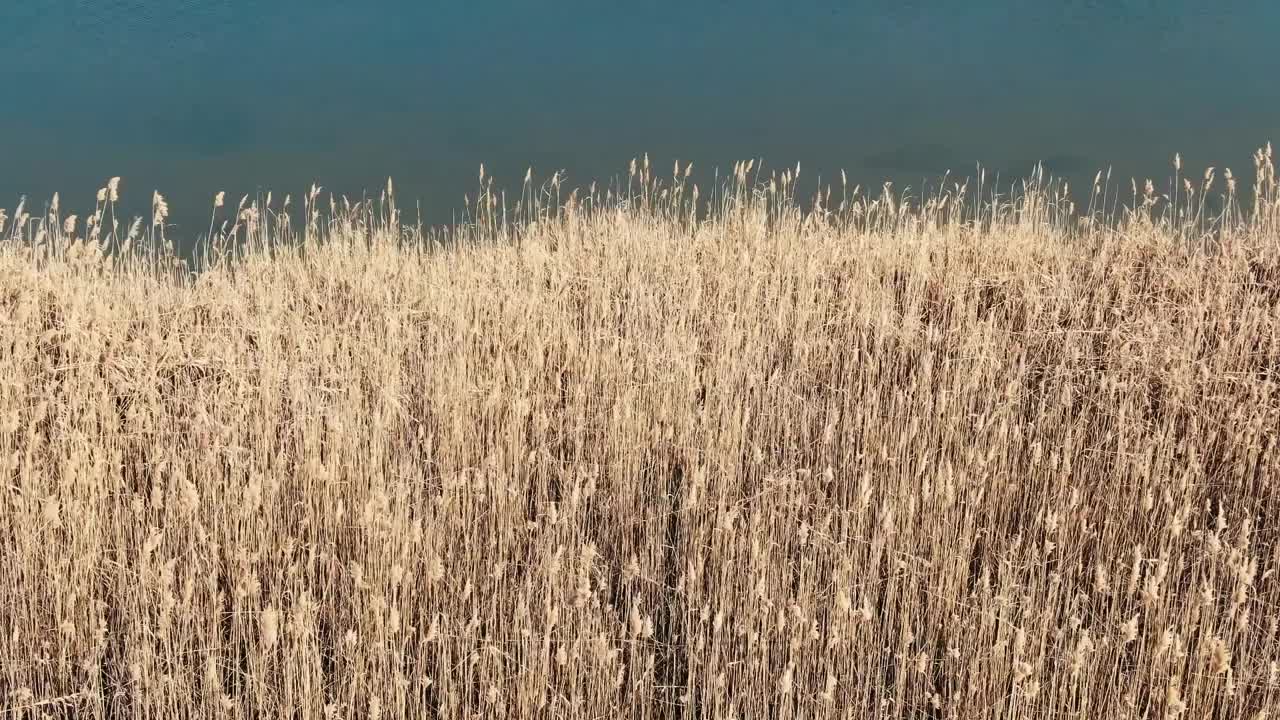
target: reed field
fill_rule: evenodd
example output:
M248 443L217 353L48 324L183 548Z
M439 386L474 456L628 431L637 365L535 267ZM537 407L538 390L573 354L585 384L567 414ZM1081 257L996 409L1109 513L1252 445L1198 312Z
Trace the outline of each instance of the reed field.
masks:
M0 211L0 718L1280 718L1280 195L1268 147L1242 172L1171 167L1157 184L1099 177L1094 188L1068 188L1041 175L999 190L979 179L922 193L828 183L743 162L713 185L696 189L685 166L659 171L640 159L612 186L570 191L557 176L503 196L483 173L464 220L446 232L405 221L391 192L358 204L313 189L300 198L215 199L197 273L172 257L161 194L149 219L116 218L122 182L113 179L78 218L54 203Z

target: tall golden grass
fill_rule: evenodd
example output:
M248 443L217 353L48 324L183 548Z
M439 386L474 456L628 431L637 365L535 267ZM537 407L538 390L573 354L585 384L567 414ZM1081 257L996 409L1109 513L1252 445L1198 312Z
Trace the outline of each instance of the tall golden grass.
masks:
M216 200L201 273L189 274L165 251L166 200L156 193L151 221L117 221L118 178L81 220L51 208L0 213L0 342L0 713L6 717L1121 718L1260 718L1280 707L1280 203L1269 150L1258 152L1253 192L1238 197L1234 177L1176 178L1169 193L1127 184L1122 204L1101 177L1078 207L1063 186L1036 176L1009 194L951 185L924 198L836 187L800 202L798 170L764 175L747 162L699 199L685 167L660 182L645 160L609 190L562 191L560 177L504 200L484 174L466 220L443 237L402 223L389 189L377 203L324 202L318 187L297 202Z

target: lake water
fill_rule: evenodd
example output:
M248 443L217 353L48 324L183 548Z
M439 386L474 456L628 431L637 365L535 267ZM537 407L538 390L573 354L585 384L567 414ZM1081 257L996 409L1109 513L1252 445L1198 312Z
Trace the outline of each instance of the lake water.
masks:
M634 155L648 151L662 169L676 159L695 161L701 175L753 156L776 168L802 162L807 180L848 172L852 182L915 185L948 169L967 174L978 164L1007 174L1025 174L1038 159L1082 184L1107 165L1120 174L1165 178L1175 150L1198 172L1206 165L1248 167L1253 148L1280 137L1279 3L1274 0L1007 0L729 1L558 2L382 0L43 0L0 3L0 205L11 208L22 193L41 203L58 189L66 206L85 207L108 176L123 175L126 199L145 209L154 188L167 194L179 237L203 234L215 190L233 197L267 188L297 196L313 182L356 195L394 176L403 207L420 200L427 223L449 221L484 162L492 175L518 182L530 165L542 176L564 168L573 184L617 175Z

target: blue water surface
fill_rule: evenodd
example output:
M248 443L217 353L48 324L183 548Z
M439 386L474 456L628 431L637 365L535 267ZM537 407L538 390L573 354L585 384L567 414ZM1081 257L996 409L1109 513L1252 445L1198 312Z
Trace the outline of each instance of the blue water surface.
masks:
M1008 175L1026 174L1037 161L1083 185L1106 166L1121 176L1166 177L1175 150L1197 171L1207 165L1249 167L1252 149L1280 135L1280 4L1272 0L863 0L578 2L374 0L41 0L0 3L0 207L12 207L22 194L39 204L59 190L65 207L91 205L94 192L109 176L124 176L125 198L146 209L153 189L164 191L173 210L171 232L189 240L204 232L213 193L301 192L313 182L356 196L395 178L402 206L420 204L427 222L447 222L459 210L482 162L497 177L519 182L530 165L541 177L563 168L575 184L615 176L640 152L669 169L672 159L694 160L703 178L741 158L762 157L772 167L803 165L808 182L847 172L852 182L916 185L945 171L972 173L977 164Z

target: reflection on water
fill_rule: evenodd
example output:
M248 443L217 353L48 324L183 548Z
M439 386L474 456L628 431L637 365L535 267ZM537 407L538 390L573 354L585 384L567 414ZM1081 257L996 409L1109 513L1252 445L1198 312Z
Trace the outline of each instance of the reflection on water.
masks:
M153 187L167 192L181 234L202 232L212 192L299 191L315 180L344 193L377 188L392 174L407 205L419 198L429 222L450 219L482 161L498 177L519 180L530 165L546 174L563 167L577 183L615 175L635 153L650 152L658 166L693 159L703 174L749 156L781 166L802 162L811 181L847 170L850 180L874 187L886 179L914 185L945 170L970 174L978 163L1005 176L1025 174L1037 161L1080 184L1108 165L1119 175L1161 175L1175 149L1193 166L1247 164L1252 147L1280 136L1280 95L1273 91L1280 4L1264 0L1204 3L1188 0L976 1L876 0L852 4L833 0L606 3L424 2L417 0L177 0L161 3L89 0L0 3L0 207L11 206L21 192L40 200L60 189L67 201L86 200L108 175L124 175L127 197L145 205Z

